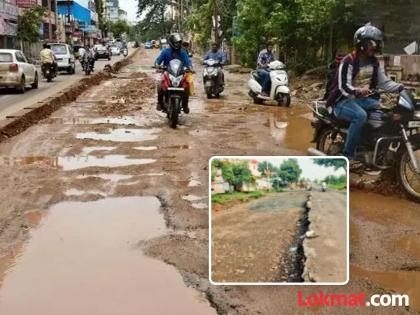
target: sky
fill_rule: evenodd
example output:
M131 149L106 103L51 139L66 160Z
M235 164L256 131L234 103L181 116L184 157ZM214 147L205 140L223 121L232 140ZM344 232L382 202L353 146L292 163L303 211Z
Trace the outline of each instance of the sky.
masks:
M323 179L328 176L331 175L339 176L347 173L342 169L338 169L340 170L335 171L333 167L328 168L321 166L315 165L313 162L313 158L298 158L298 162L300 167L302 171L301 177L307 178L311 180L318 179L318 180ZM266 160L276 166L280 166L283 161L288 158L277 158L271 159L266 159Z

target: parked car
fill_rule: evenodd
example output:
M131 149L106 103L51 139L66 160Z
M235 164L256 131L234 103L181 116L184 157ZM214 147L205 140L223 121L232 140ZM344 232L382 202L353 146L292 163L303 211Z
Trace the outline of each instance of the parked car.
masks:
M121 53L120 48L116 46L110 46L110 49L111 55L120 55Z
M106 59L111 60L111 54L109 50L105 47L102 45L96 45L94 46L95 56L95 60L102 59Z
M38 89L39 76L36 67L32 64L30 64L25 56L21 51L17 50L0 49L0 87L13 88L17 89L19 93L25 94L26 86L30 84L33 89Z
M152 42L151 41L147 41L145 44L145 49L152 49L153 47Z
M58 66L58 71L65 71L69 73L70 74L74 74L75 72L75 58L73 53L72 50L68 44L60 43L50 43L51 49L54 53L56 57Z

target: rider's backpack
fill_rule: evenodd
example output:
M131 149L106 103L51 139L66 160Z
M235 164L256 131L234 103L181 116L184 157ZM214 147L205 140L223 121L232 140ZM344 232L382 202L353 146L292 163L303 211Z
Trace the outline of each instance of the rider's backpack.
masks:
M330 64L328 68L327 79L326 87L324 96L322 100L326 101L331 94L331 93L336 87L336 82L337 74L341 61L344 59L345 55L340 54L335 57L335 58Z

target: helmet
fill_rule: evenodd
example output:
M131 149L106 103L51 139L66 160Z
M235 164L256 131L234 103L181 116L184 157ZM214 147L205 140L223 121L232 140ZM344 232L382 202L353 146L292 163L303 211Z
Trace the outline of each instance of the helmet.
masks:
M375 42L375 43L379 52L383 46L383 34L381 30L374 26L369 23L368 23L357 30L354 35L354 45L358 48L363 48L366 46L367 42L371 41Z
M173 49L178 50L180 49L182 44L182 40L181 36L177 33L174 33L170 35L168 41L169 44Z

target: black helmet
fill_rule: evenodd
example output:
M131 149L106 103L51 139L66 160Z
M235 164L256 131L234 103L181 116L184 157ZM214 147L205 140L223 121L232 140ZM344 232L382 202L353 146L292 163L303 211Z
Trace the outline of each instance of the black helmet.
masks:
M369 23L368 23L357 30L354 35L354 45L358 48L364 47L367 43L369 41L373 41L376 43L378 51L380 51L383 46L383 34L381 30L374 26Z
M173 49L178 50L180 49L182 44L182 40L181 36L178 33L174 33L169 36L168 41L169 44Z

